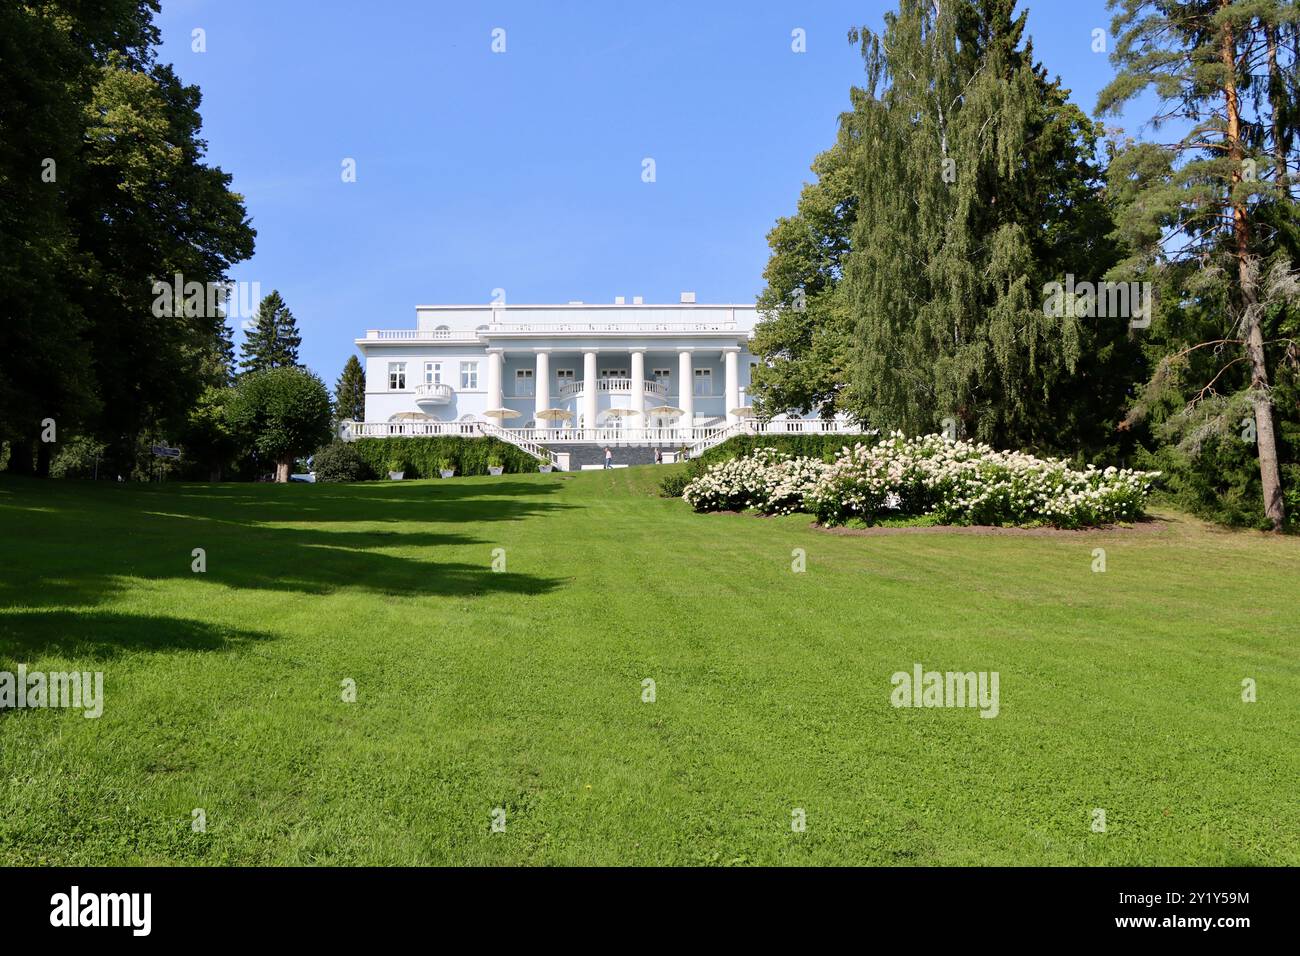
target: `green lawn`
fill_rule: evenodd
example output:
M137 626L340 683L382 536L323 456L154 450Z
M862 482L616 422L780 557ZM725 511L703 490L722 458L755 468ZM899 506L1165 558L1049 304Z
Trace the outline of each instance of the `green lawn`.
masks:
M1300 540L1219 531L1173 514L1166 529L1033 537L909 534L881 537L834 536L810 528L807 517L700 516L652 494L653 468L345 486L192 485L146 486L0 479L0 670L103 670L106 702L102 719L51 708L0 713L0 864L356 864L1300 864ZM972 709L894 709L889 676L916 663L935 670L998 671L1001 714L988 720ZM191 572L192 548L206 549L207 573ZM1241 701L1242 679L1257 680L1258 703ZM1092 573L1093 548L1107 549L1107 573ZM205 809L207 833L191 832L192 809ZM806 550L807 572L791 572L792 549ZM1092 833L1093 808L1105 808L1107 832ZM495 807L505 808L506 832L490 832ZM657 701L642 703L642 679L656 681ZM341 700L344 679L356 680L356 703ZM807 831L792 832L794 809L806 811ZM491 570L495 548L505 548L506 571Z

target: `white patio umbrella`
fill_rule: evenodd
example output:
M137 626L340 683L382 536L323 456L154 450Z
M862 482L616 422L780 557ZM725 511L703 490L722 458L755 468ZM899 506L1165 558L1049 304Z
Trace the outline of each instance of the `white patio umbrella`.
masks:
M388 421L434 421L433 416L419 412L399 412L392 416Z
M640 413L630 408L616 407L612 407L605 410L604 414L608 417L622 418L631 416Z
M645 414L653 416L668 417L677 417L684 414L684 410L677 407L666 405L661 405L646 410Z
M756 411L750 406L742 406L730 409L729 414L742 419L756 417Z
M482 414L487 417L498 418L503 420L521 417L522 413L505 407L485 410Z
M573 413L568 410L560 408L549 408L536 411L534 417L538 419L567 421L573 419Z

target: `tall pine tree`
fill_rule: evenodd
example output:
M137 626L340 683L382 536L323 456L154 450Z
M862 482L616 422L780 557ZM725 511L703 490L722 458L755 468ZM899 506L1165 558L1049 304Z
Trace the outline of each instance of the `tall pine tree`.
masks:
M352 355L348 359L337 382L335 392L335 406L336 422L348 419L355 421L363 421L365 413L365 393L366 385L364 369L356 356Z
M298 351L301 341L294 317L278 291L274 290L259 303L254 327L247 333L241 348L240 368L244 373L282 367L298 366Z
M1275 426L1274 385L1280 375L1294 389L1297 363L1294 329L1297 300L1297 208L1290 174L1300 122L1297 109L1296 7L1285 0L1113 0L1116 77L1099 96L1098 112L1113 112L1149 88L1160 99L1152 125L1158 128L1174 120L1186 127L1172 143L1126 141L1112 158L1109 177L1126 258L1117 271L1152 280L1169 306L1152 326L1155 370L1129 421L1153 417L1159 434L1195 461L1207 448L1221 455L1249 448L1256 460L1263 511L1269 526L1281 531L1286 518L1280 464L1287 449Z

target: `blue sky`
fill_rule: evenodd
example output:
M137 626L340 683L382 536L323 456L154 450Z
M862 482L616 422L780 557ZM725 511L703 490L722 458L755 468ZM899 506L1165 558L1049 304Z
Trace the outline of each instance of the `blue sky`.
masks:
M201 89L209 161L232 173L258 231L256 254L231 276L281 290L303 331L302 359L331 385L364 329L413 327L415 304L485 302L501 287L508 302L612 301L617 294L667 302L692 289L702 301L752 302L762 286L767 233L777 216L791 213L813 156L831 143L851 85L862 81L861 60L845 35L854 24L880 28L887 0L728 0L724 2L432 2L428 0L163 0L161 59ZM1091 52L1092 29L1110 25L1104 0L1024 0L1037 58L1061 78L1088 112L1112 71L1106 55ZM506 53L491 52L493 29L505 29ZM791 32L805 30L807 52L791 52ZM343 159L356 160L356 183L342 182ZM642 182L642 160L655 160L656 182ZM193 29L205 30L206 52L192 51Z

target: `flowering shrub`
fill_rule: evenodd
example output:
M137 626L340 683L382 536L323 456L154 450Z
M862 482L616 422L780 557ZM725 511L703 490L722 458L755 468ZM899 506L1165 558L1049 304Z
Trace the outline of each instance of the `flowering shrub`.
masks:
M1156 473L1113 468L1076 470L1062 460L1037 458L1029 454L994 450L989 445L948 440L936 434L908 440L896 432L872 448L860 444L840 455L806 497L808 508L823 524L841 524L855 517L873 523L891 503L899 516L929 514L946 524L1048 524L1063 528L1077 528L1139 518Z
M796 458L772 448L759 448L751 455L732 459L712 467L703 475L686 485L681 496L697 511L742 510L753 508L767 514L788 514L805 509L805 497L829 466L815 459Z
M836 525L856 518L871 524L883 516L908 517L927 515L944 524L1048 524L1062 528L1079 528L1139 518L1157 472L1070 467L1065 461L1006 451L999 452L986 445L946 439L936 434L910 440L896 432L876 445L845 448L833 464L793 458L770 449L760 449L752 456L722 463L686 486L682 496L698 511L757 509L774 515L808 510L823 524Z

